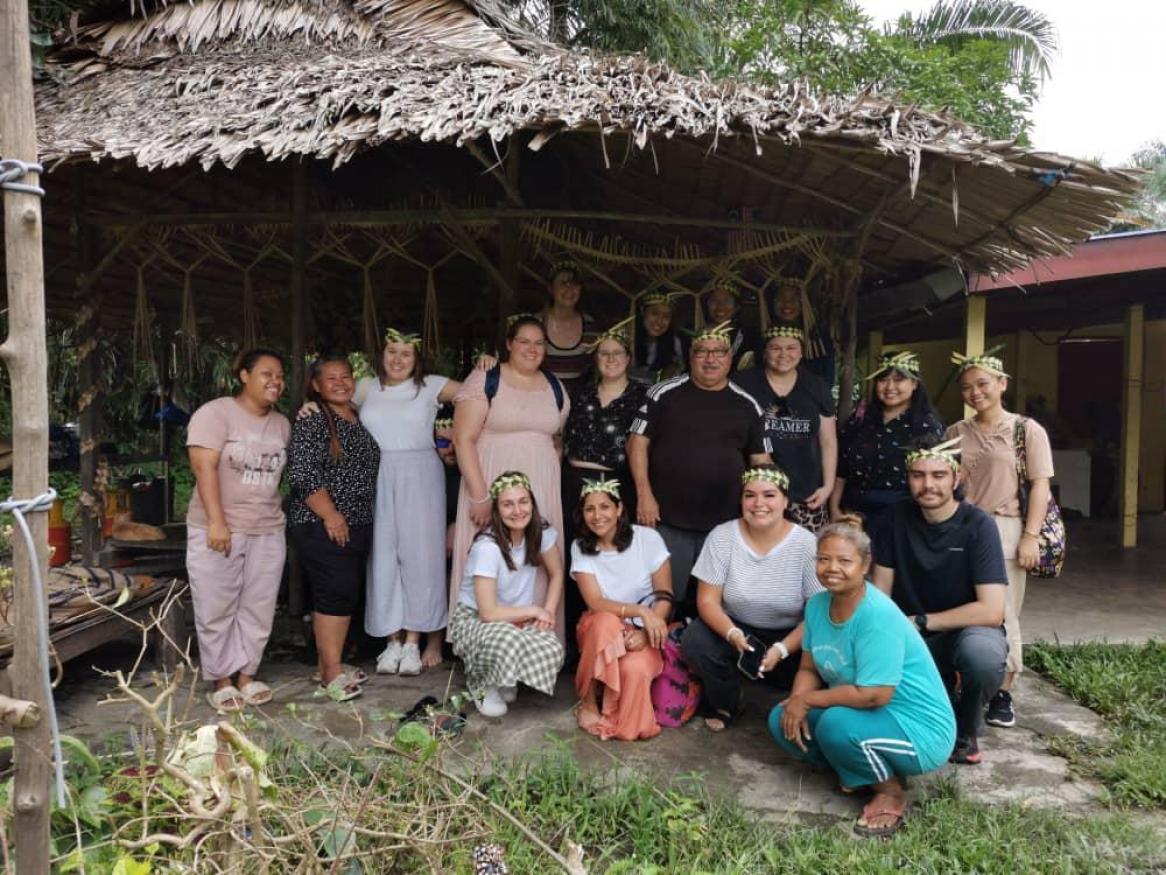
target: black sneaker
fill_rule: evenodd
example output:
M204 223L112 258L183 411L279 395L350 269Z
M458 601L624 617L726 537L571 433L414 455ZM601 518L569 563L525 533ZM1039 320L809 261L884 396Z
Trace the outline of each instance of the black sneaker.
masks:
M977 740L973 737L961 737L956 740L955 748L949 758L950 763L975 765L982 763L982 755L978 748Z
M1004 728L1014 727L1016 721L1012 697L1008 691L999 690L989 703L985 719L986 723L992 726Z

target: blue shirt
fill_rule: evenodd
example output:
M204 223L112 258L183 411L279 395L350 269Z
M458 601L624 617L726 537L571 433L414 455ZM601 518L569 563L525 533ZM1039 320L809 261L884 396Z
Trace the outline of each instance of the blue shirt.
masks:
M933 770L946 762L955 741L954 715L945 689L928 647L913 624L887 596L868 582L865 595L852 616L842 624L830 620L831 593L823 592L812 596L806 604L803 649L811 655L817 671L827 686L854 685L861 687L891 686L895 691L885 709L897 722L905 737L914 744L923 771Z

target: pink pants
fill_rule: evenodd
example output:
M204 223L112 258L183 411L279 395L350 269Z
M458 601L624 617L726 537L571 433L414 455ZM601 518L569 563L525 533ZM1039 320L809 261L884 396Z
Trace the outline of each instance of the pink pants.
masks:
M275 607L286 555L286 541L284 531L262 534L232 533L230 556L207 548L207 530L189 525L187 541L186 565L190 581L202 676L212 682L240 672L253 676L257 672L272 628Z

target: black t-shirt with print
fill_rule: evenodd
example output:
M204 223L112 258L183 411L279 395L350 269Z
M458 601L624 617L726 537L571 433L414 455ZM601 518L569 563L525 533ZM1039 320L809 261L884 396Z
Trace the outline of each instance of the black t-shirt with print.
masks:
M835 416L834 401L829 390L820 379L802 367L798 367L796 383L787 396L778 396L770 384L763 366L733 375L733 380L755 398L762 408L766 434L772 444L774 463L790 477L790 500L799 503L822 486L821 453L819 443L820 418Z
M907 615L942 612L975 601L975 585L1008 583L998 529L991 517L975 506L962 501L953 516L939 524L928 523L912 498L894 504L881 518L874 532L874 552L877 564L895 570L891 597Z
M740 476L746 468L749 455L770 452L762 425L760 408L753 398L731 383L722 390L712 391L698 388L686 374L657 384L648 390L647 397L629 431L649 438L649 477L663 523L685 530L707 532L717 525L739 515Z

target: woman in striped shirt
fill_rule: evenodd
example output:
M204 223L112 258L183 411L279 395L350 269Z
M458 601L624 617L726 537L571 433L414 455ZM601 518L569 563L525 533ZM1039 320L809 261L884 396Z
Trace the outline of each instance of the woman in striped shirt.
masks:
M591 350L595 337L592 318L579 310L578 306L582 292L581 274L577 265L572 262L563 262L553 265L547 287L549 303L539 316L546 330L547 346L543 368L558 377L569 389L573 389L592 364Z
M706 726L713 731L725 730L741 710L741 677L768 678L780 689L790 689L798 660L788 658L802 648L802 615L806 601L823 588L816 577L816 542L812 534L783 516L788 502L789 477L775 466L752 467L742 475L741 518L721 524L709 533L692 572L699 582L697 604L699 616L685 631L681 647L687 664L702 680L706 709Z

